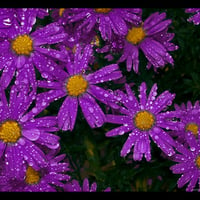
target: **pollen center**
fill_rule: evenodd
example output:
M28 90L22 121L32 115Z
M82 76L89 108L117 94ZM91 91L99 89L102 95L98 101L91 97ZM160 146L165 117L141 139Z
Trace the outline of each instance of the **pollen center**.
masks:
M145 38L146 34L143 28L141 27L134 27L130 29L129 30L126 36L126 40L131 43L135 45L139 44L144 38Z
M200 156L199 154L196 158L195 162L197 167L200 168Z
M107 13L111 11L111 8L95 8L95 10L94 8L95 12L100 13Z
M198 125L195 123L188 123L186 126L185 130L187 131L191 131L195 136L198 136Z
M68 79L66 87L69 94L69 95L74 96L78 96L84 93L86 90L88 86L88 82L84 79L82 75L75 75L73 76Z
M138 129L143 130L143 131L151 129L155 122L155 118L153 114L148 111L144 110L142 111L140 111L135 115L133 120L135 125Z
M11 45L12 49L16 54L21 55L30 55L30 54L33 50L33 42L29 35L23 34L25 35L20 35L15 38L12 42Z
M10 121L6 121L0 125L0 140L1 140L5 143L13 143L17 142L17 141L21 136L21 129L19 125L16 121L12 121L8 120Z
M30 185L37 184L39 182L40 178L40 173L32 168L33 167L28 166L26 172L25 182Z
M65 10L65 8L60 8L59 11L59 16L61 17L63 14Z

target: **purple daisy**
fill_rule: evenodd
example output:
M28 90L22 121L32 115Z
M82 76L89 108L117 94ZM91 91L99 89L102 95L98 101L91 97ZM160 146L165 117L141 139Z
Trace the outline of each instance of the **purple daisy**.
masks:
M83 180L83 184L81 187L78 181L74 179L69 182L70 183L65 184L64 189L65 192L96 192L97 190L97 183L95 182L93 182L90 186L88 178L86 178ZM102 191L105 192L109 192L112 190L110 189L112 188L108 187L104 190Z
M151 161L150 137L163 152L169 156L173 155L175 152L173 148L175 145L173 138L166 132L169 130L179 130L179 122L173 118L178 118L178 113L174 111L168 111L164 112L165 109L172 104L173 99L175 98L175 94L171 94L169 91L165 91L156 98L157 92L157 84L154 84L151 89L148 98L146 92L147 89L145 81L139 86L139 102L128 84L125 84L127 94L121 91L118 91L118 94L121 99L122 106L118 109L122 115L118 115L106 114L106 122L116 124L120 124L122 125L107 132L105 136L110 137L121 135L125 133L129 133L128 138L124 144L121 151L121 156L124 157L130 152L134 145L133 154L133 160L141 160L144 154L147 161Z
M39 108L35 107L31 108L34 100L36 96L35 91L31 89L25 80L28 75L25 71L19 75L16 80L18 84L12 86L9 92L9 99L8 101L4 90L0 89L0 157L4 162L6 167L6 171L14 178L22 177L25 172L25 161L36 170L41 167L46 165L46 158L44 153L39 146L43 146L49 149L57 149L59 146L59 137L52 132L58 131L57 124L57 118L54 116L34 117L37 115L33 115L32 118L29 118L24 114L28 111L32 109L33 113Z
M190 13L194 14L187 19L188 22L192 22L196 25L199 25L200 21L200 8L186 8L185 11L186 13Z
M177 162L178 163L170 167L170 171L171 169L174 174L181 174L181 176L178 180L177 182L178 188L181 188L188 183L188 184L185 191L190 192L194 191L196 186L197 186L199 192L200 190L199 183L200 177L200 147L199 138L197 139L191 131L187 131L185 135L186 140L189 146L187 147L177 141L176 142L176 147L177 153L170 158L175 162ZM198 182L198 186L197 185Z
M176 140L185 145L186 141L185 135L187 131L191 131L197 139L200 132L200 108L199 101L197 101L194 103L194 107L191 102L192 101L188 101L186 105L183 102L180 106L176 104L174 106L176 111L178 111L182 113L180 116L180 121L182 122L183 126L179 131L173 131L169 133L174 137L176 137Z
M38 80L38 87L50 89L48 92L38 93L36 100L36 105L39 109L33 114L33 110L26 114L30 117L34 114L38 113L45 108L52 102L62 97L66 97L60 108L58 112L58 125L60 129L65 130L73 130L77 114L78 106L79 104L80 106L85 118L92 129L93 128L102 126L105 120L105 116L102 109L95 100L96 99L103 103L112 107L117 108L115 95L108 90L106 90L101 87L97 86L98 83L102 83L118 79L122 77L122 74L117 64L111 64L104 67L94 72L87 71L89 68L88 63L93 53L91 45L87 45L83 48L77 44L76 51L72 60L68 56L69 59L63 70L60 72L60 76L56 79L52 81L47 80Z
M31 166L30 165L26 165L25 172L23 179L17 179L9 178L9 174L3 174L5 175L0 177L4 179L4 185L0 183L1 188L0 191L13 192L56 192L63 189L65 185L70 179L71 177L66 173L70 171L69 164L69 163L64 161L64 159L66 155L64 154L57 155L58 151L52 150L46 155L47 165L44 167L39 168L41 169L36 170Z
M6 88L9 84L15 73L18 69L23 68L25 63L29 63L29 67L32 68L35 66L40 72L42 74L44 73L51 77L50 74L54 73L55 60L65 61L66 57L65 53L55 49L51 48L49 45L58 43L62 41L66 38L66 34L62 26L58 22L51 23L43 27L38 28L34 31L32 31L33 25L35 24L38 10L30 9L18 9L16 16L12 25L9 29L9 31L5 31L3 35L1 33L0 44L0 69L2 73L0 80L0 84L1 88ZM36 12L36 14L33 13Z
M172 57L167 51L173 51L178 49L179 47L170 42L173 39L174 35L173 33L167 33L170 24L172 23L172 19L166 19L166 13L164 12L160 14L157 11L148 17L140 26L131 25L126 35L122 38L124 41L124 45L122 54L118 61L118 62L122 62L126 60L127 67L127 71L131 71L132 67L136 73L138 73L139 61L139 49L143 52L148 61L147 68L149 69L153 64L154 70L160 67L164 67L168 63L174 66L174 61Z
M136 25L141 22L142 9L138 8L71 8L71 13L69 17L69 22L77 22L81 21L82 22L79 27L78 29L83 29L87 33L94 29L99 31L104 41L105 40L109 40L112 38L113 34L120 35L126 35L128 30L127 23L131 23Z

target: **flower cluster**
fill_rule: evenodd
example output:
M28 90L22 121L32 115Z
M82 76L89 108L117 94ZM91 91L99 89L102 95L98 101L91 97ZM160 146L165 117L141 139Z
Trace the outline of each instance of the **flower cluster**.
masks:
M125 158L131 155L131 162L152 161L152 143L170 160L179 163L169 167L174 174L182 174L177 183L179 188L190 182L186 191L193 191L200 177L200 147L199 143L200 111L199 101L195 102L194 107L189 100L186 107L183 102L180 106L176 104L172 107L176 94L170 90L161 91L157 83L150 84L147 80L137 82L138 89L134 90L135 84L134 79L128 84L126 75L130 73L140 76L142 65L139 58L144 55L145 70L150 71L152 67L155 74L167 65L174 66L174 59L171 53L180 47L172 42L175 34L169 31L173 21L167 18L167 12L155 12L144 18L142 8L55 8L48 9L41 8L0 8L0 15L0 191L27 192L55 192L59 191L72 192L97 192L97 183L93 182L89 188L89 176L82 177L81 183L73 174L74 169L67 154L62 151L61 138L58 133L72 132L79 123L78 118L86 122L91 130L101 128L105 131L105 138L112 137L123 137L125 141L118 156ZM197 13L187 20L198 26L200 20L199 9L187 8L185 13ZM103 129L104 125L120 125L109 129ZM56 105L54 113L49 112L51 104ZM49 23L43 25L42 20L48 17ZM101 191L108 192L113 190L110 186ZM104 60L103 64L99 62L100 58ZM125 70L122 68L124 63Z

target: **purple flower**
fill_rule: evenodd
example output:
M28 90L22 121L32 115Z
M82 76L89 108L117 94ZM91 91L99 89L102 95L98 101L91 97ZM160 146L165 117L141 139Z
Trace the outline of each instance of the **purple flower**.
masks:
M148 98L146 92L147 89L145 81L139 86L139 102L128 84L125 85L127 94L121 91L117 91L119 92L118 96L122 99L119 101L123 104L119 110L122 115L118 115L106 114L106 122L122 125L107 132L106 135L108 137L119 136L125 133L129 133L128 138L124 144L121 151L121 156L124 157L131 151L132 147L134 147L133 152L133 160L141 160L144 154L147 161L151 161L151 154L150 143L152 139L163 152L169 156L173 155L175 152L173 148L175 145L173 138L166 132L169 130L178 130L179 126L179 122L173 118L178 118L178 113L174 111L168 111L164 112L165 109L172 104L173 99L175 98L175 94L171 94L169 91L165 91L156 98L157 92L157 84L154 84L151 89Z
M66 38L66 34L63 28L60 24L56 22L49 24L44 27L38 28L34 31L31 30L36 22L36 17L38 13L38 9L18 9L14 21L8 31L4 31L3 36L1 33L0 44L0 69L2 72L0 79L0 84L1 88L6 88L9 84L15 73L17 71L21 68L23 68L24 64L28 63L30 68L34 69L34 65L38 69L41 75L46 74L51 77L50 74L54 73L55 60L65 61L66 57L65 53L52 48L48 45L56 44L62 41ZM33 77L35 73L29 75Z
M170 132L170 134L174 137L176 137L176 140L183 144L187 143L186 142L186 138L185 135L187 131L191 131L197 139L200 132L200 108L199 101L197 101L194 103L194 107L191 102L192 101L188 101L186 105L183 102L180 106L176 104L174 106L176 111L177 111L181 112L180 119L181 123L182 121L183 127L179 130Z
M187 192L191 192L194 191L196 186L197 186L199 192L200 190L199 184L200 176L200 147L199 138L198 136L198 140L191 131L187 131L185 135L186 141L188 143L188 147L187 147L180 143L176 141L176 147L177 153L170 158L177 163L169 168L171 169L174 174L181 174L181 175L177 182L178 188L182 187L188 183L186 190ZM198 186L197 185L198 182Z
M160 13L156 12L152 14L139 26L132 25L129 29L128 32L123 39L124 41L124 45L123 52L121 56L117 62L122 62L126 60L127 67L127 71L131 71L132 67L137 74L139 69L139 49L143 52L148 61L147 68L149 69L153 64L154 70L160 67L164 67L167 63L174 64L174 61L172 57L167 51L174 51L179 47L170 42L175 35L171 33L167 33L169 25L172 23L172 20L168 19L165 20L166 16L166 13Z
M185 9L185 12L187 13L191 13L194 14L187 19L188 22L192 22L196 25L199 25L200 21L200 8L189 8Z
M23 179L17 179L9 178L9 174L5 174L0 178L3 178L5 182L4 181L4 185L0 183L1 188L0 191L13 192L56 192L60 189L64 188L65 185L71 178L67 173L69 170L70 172L69 163L62 160L65 158L65 154L56 155L58 151L52 150L54 151L51 151L46 155L47 165L36 170L31 166L30 165L26 165L25 172Z
M31 166L36 170L37 170L41 167L46 165L46 158L44 153L39 146L43 146L49 149L57 149L59 146L59 136L52 133L59 130L56 126L57 126L57 118L53 116L35 117L37 115L32 115L32 118L28 118L25 113L30 110L34 112L39 108L35 107L31 108L31 107L35 98L35 93L28 84L24 82L28 74L25 71L17 77L18 84L12 86L9 92L9 101L8 101L4 90L0 89L0 159L2 159L5 164L7 172L14 178L24 177L23 176L25 172L25 163L27 163ZM25 75L21 77L22 74Z
M90 186L89 181L86 177L83 181L83 185L81 187L78 181L74 179L69 182L70 183L65 184L64 189L65 192L96 192L97 190L97 183L95 182L93 182ZM112 188L108 187L102 192L109 192L112 190L110 189Z
M38 93L36 100L36 106L40 108L35 114L38 113L45 108L52 102L62 97L66 97L60 108L58 112L58 124L60 129L65 130L73 130L77 114L78 106L79 104L82 111L89 125L93 128L102 126L105 120L105 116L103 111L100 107L95 100L96 99L105 104L114 107L118 107L115 103L116 100L114 94L109 91L97 86L98 83L103 83L107 81L115 80L123 76L117 64L111 64L100 69L92 73L91 71L87 71L89 68L88 63L93 53L91 45L87 45L84 49L79 45L77 45L73 60L69 57L68 63L64 67L65 70L60 70L60 76L56 79L51 81L47 80L38 80L38 87L50 89L48 92ZM26 114L31 118L33 110Z
M135 25L141 22L141 19L142 9L138 8L85 8L71 8L71 13L69 17L69 22L77 22L81 21L82 22L79 27L78 29L83 29L87 33L94 29L99 31L104 41L105 40L110 40L114 34L121 36L122 35L126 35L128 30L127 24L130 23L135 24Z

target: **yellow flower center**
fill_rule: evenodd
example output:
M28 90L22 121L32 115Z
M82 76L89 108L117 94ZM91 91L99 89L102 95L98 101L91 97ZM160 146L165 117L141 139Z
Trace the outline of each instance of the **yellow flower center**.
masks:
M23 34L25 35L20 35L15 38L12 42L11 45L12 49L16 54L21 55L28 55L26 56L30 55L33 50L33 41L30 37L29 35Z
M131 43L135 45L139 44L144 38L145 38L146 34L143 28L141 27L134 27L130 29L129 30L126 36L126 40Z
M151 129L155 122L155 118L153 114L148 111L144 110L142 111L140 111L135 115L133 120L136 127L141 130L145 131Z
M84 79L82 75L76 75L72 76L68 79L66 87L69 95L72 96L78 96L84 93L85 92L86 92L88 86L88 82Z
M16 121L12 121L11 120L3 122L0 126L0 140L1 140L5 143L13 143L17 142L17 141L21 136L21 129L19 125Z
M198 125L195 123L188 123L185 128L186 131L191 131L197 138L198 134Z
M63 14L65 10L65 8L60 8L59 11L59 16L61 17Z
M200 168L200 156L199 154L196 158L195 162L197 167Z
M102 13L107 13L111 11L113 9L111 8L95 8L95 10L94 8L95 12Z
M30 185L37 184L40 180L40 173L32 168L33 167L28 166L26 172L25 182Z

